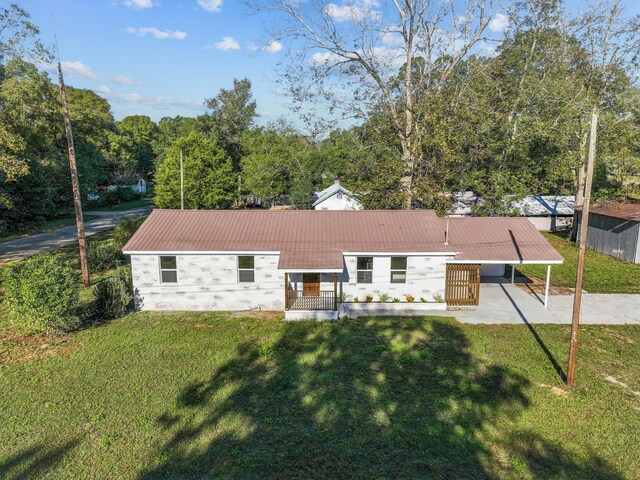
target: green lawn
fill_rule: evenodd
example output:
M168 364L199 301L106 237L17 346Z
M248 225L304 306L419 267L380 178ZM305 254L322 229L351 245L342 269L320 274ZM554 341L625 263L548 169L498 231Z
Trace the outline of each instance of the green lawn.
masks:
M8 241L22 237L39 233L43 233L49 231L62 227L71 225L75 225L76 221L75 216L66 216L57 218L43 222L36 222L20 226L17 230L11 232L4 237L0 236L0 242ZM91 221L100 218L98 215L83 215L84 221Z
M104 207L97 207L88 209L88 211L103 211L107 212L122 211L153 205L151 199L147 198L141 198L117 205L108 206Z
M588 249L585 263L584 282L584 290L594 293L640 293L640 264L635 264L617 259L592 250ZM565 259L564 265L552 265L551 284L559 287L575 288L578 253L578 247L568 239L566 233L559 234L545 233L544 235ZM516 270L528 276L544 280L546 273L546 265L519 265Z
M640 326L582 327L577 388L565 392L560 372L566 363L568 326L521 326L472 326L437 317L370 319L330 322L283 322L277 314L251 318L222 313L137 313L63 337L19 337L5 326L0 332L0 478L244 478L505 478L509 479L586 478L637 478L640 467L640 396L631 392L640 390Z

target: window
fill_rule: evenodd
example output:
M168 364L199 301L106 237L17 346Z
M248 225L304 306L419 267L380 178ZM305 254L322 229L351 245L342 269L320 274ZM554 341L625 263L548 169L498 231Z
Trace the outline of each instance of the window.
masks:
M177 283L177 265L176 256L160 256L160 271L161 283Z
M390 283L406 283L407 257L391 257L391 274Z
M244 283L251 283L255 281L255 269L254 256L238 256L238 281Z
M372 283L373 257L357 257L357 283Z

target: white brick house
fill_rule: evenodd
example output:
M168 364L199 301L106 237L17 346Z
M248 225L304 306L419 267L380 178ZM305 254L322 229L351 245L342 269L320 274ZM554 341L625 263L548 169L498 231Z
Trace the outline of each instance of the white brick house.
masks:
M351 310L376 309L365 304L387 296L390 303L384 308L407 309L407 296L414 298L411 310L445 308L447 303L477 304L481 268L489 269L509 263L562 263L562 258L526 219L452 219L447 233L447 223L428 210L400 211L191 211L155 210L123 249L130 255L137 308L148 310L285 310L287 318L334 318ZM469 243L470 233L480 240Z

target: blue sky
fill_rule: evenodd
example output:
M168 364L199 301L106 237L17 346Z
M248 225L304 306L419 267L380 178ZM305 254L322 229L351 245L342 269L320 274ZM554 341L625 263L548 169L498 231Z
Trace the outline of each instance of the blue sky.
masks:
M277 43L270 43L268 17L249 14L244 0L18 0L41 29L41 37L45 44L53 46L53 30L50 19L53 13L67 83L77 87L92 89L110 101L115 118L120 119L131 114L146 114L156 121L165 116L195 116L205 111L202 103L204 99L215 96L221 88L230 88L234 78L249 78L253 84L253 92L258 105L259 123L264 123L282 116L295 123L299 123L297 115L290 111L288 99L279 93L277 62L286 62L287 48ZM349 5L378 5L380 0L333 0L335 18L349 13ZM507 17L498 13L490 29L495 39L500 37ZM640 2L629 0L627 4L629 13L640 13ZM567 0L568 8L582 9L586 3L578 0Z
M250 15L240 0L116 0L39 0L35 2L19 2L31 15L32 21L40 27L42 40L48 45L54 44L50 14L54 14L61 59L65 68L65 82L73 86L95 90L110 101L114 115L118 120L130 114L146 114L156 121L165 116L194 116L203 112L202 101L217 94L220 88L230 88L234 78L248 77L253 83L253 89L262 123L277 116L289 114L286 98L276 94L276 65L285 52L276 44L270 45L263 18Z

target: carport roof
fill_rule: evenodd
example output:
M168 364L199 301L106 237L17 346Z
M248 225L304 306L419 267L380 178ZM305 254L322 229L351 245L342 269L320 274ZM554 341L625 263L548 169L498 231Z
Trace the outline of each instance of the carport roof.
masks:
M453 261L467 262L518 263L561 263L563 258L527 218L507 217L474 217L460 218L449 218L449 236L448 245L458 252Z
M454 261L502 261L506 263L561 262L562 258L528 220L521 218L449 218L449 243L445 244L446 219L438 218L433 210L387 211L326 211L304 210L270 211L258 210L154 210L145 222L124 247L124 253L166 254L231 252L238 253L280 253L279 269L343 270L343 254L430 254L451 256Z

